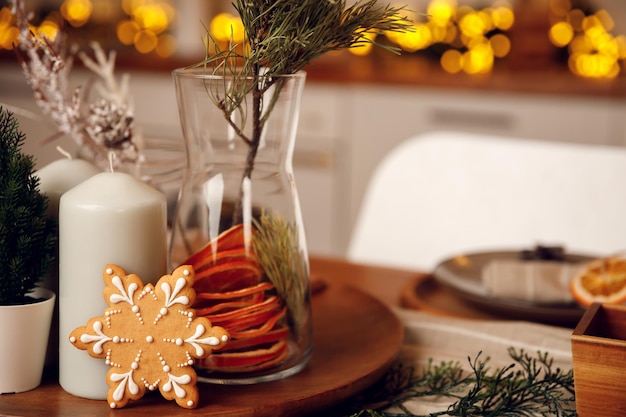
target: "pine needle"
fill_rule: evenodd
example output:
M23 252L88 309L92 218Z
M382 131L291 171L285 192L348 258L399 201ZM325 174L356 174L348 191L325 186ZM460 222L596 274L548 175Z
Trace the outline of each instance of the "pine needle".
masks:
M302 323L307 319L308 308L304 308L309 304L308 271L307 255L300 252L300 246L298 242L298 231L295 225L286 222L276 214L271 216L263 212L258 220L254 220L256 231L253 241L254 250L267 277L274 286L278 295L284 302L287 308L288 319L291 323L291 327L296 333L302 327Z

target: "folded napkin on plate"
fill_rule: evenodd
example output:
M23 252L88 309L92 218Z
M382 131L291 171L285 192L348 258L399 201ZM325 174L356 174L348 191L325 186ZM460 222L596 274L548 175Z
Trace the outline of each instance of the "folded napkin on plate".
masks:
M580 265L576 263L533 260L501 259L496 259L489 262L482 270L482 282L485 289L492 295L496 297L507 298L538 302L569 302L573 301L569 288L569 283Z
M532 355L539 351L548 353L553 360L553 367L562 369L566 371L572 368L572 360L570 336L571 329L520 321L486 321L435 316L424 312L399 309L395 310L405 326L405 340L399 357L403 363L412 364L418 368L425 366L430 358L436 364L445 361L457 361L470 373L468 358L473 359L482 351L481 359L489 358L489 365L492 369L506 367L513 362L508 353L509 347L521 349ZM450 399L420 398L403 403L413 414L422 415L445 410L450 403Z

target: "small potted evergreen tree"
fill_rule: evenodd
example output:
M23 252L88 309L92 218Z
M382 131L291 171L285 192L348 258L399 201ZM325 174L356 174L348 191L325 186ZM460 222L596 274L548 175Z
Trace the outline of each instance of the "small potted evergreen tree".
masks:
M27 391L38 386L41 381L54 305L56 296L50 291L36 285L45 274L55 255L56 224L46 216L47 197L38 191L38 179L34 174L34 162L33 157L22 153L21 148L25 139L13 114L0 107L0 393Z

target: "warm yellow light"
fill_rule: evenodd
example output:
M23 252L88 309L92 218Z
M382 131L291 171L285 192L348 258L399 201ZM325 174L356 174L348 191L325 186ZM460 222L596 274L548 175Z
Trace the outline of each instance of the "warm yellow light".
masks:
M615 38L615 42L617 46L618 54L619 59L626 59L626 36L624 35L620 35Z
M0 49L12 49L19 41L19 30L13 24L14 18L8 7L4 7L0 9Z
M447 28L446 33L446 35L444 41L445 43L449 44L453 44L457 38L458 34L458 30L456 26L455 25L451 25Z
M469 50L464 54L463 65L463 70L469 74L482 74L487 73L492 69L494 60L493 52L488 44L483 43Z
M482 36L477 36L475 37L467 38L467 42L464 44L470 49L476 48L484 44L488 44L488 41L486 37Z
M408 52L415 52L438 45L444 50L440 58L440 65L447 73L457 73L461 71L471 74L482 74L492 70L495 58L505 58L511 51L511 40L504 32L514 27L515 19L513 0L490 0L490 5L477 10L466 4L458 5L458 0L429 0L424 13L418 14L411 20L415 22L412 33L384 33L388 40ZM367 51L352 50L354 54ZM426 16L426 23L420 23L424 16Z
M228 13L220 13L213 18L210 25L210 33L216 41L223 42L228 42L232 40L235 43L239 44L243 42L245 33L243 25L240 18L234 16Z
M406 17L406 20L410 22L418 22L423 20L423 14L418 13L410 10L406 10L406 12L402 14L398 14L393 17L399 19ZM402 32L385 31L383 34L389 41L398 45L399 45L399 39L403 36Z
M169 22L168 16L164 8L159 4L147 4L139 7L134 11L133 16L141 28L158 34L163 32L168 28Z
M612 17L610 15L605 9L601 9L595 13L595 16L602 25L606 31L610 31L614 29L614 21Z
M505 31L510 29L513 25L515 20L514 13L512 9L508 7L501 6L494 9L491 14L491 18L495 27L501 30Z
M440 63L443 69L447 72L453 74L459 73L463 68L463 55L458 50L454 49L449 49L443 53L440 59Z
M122 8L124 12L128 15L132 15L135 11L138 8L145 5L154 3L154 0L122 0Z
M613 36L605 31L603 27L598 25L587 30L584 34L586 43L590 48L591 51L594 51L611 59L615 60L619 57L618 45Z
M15 27L4 28L0 26L0 48L2 48L10 50L14 48L14 46L18 44L19 40L19 30Z
M606 77L611 72L613 65L615 61L604 55L600 54L594 55L597 65L597 71L595 75L597 77Z
M569 59L573 61L573 65L569 67L573 69L575 73L584 77L595 78L610 78L615 76L616 72L618 73L619 69L616 70L617 62L601 54L574 54Z
M574 31L571 25L568 22L562 21L552 25L549 31L549 39L555 46L560 47L564 47L568 45L572 40L574 36Z
M6 28L13 25L14 17L9 8L7 7L3 7L1 8L0 9L0 27L5 28Z
M492 17L492 10L489 8L476 12L477 16L482 20L483 24L483 33L486 33L494 29L494 25L491 15Z
M475 12L474 8L468 5L461 5L457 8L456 13L456 18L457 22L461 20L466 15L475 13Z
M391 42L395 44L399 45L400 39L402 35L403 34L398 32L386 31L388 32L384 32L384 36Z
M619 56L618 44L613 37L609 35L605 37L599 38L595 44L596 49L598 53L603 55L613 60L618 60Z
M621 70L619 63L617 61L613 63L613 64L605 76L607 78L615 78L620 74Z
M592 46L589 42L586 36L582 35L576 35L572 40L569 45L570 54L574 55L577 54L588 53L592 51Z
M493 51L494 56L498 58L502 58L508 55L511 49L511 44L510 40L506 35L502 34L496 34L489 39L490 46Z
M365 56L369 54L372 50L374 45L370 44L360 44L360 45L352 47L349 50L350 53L357 56Z
M605 29L601 21L594 15L590 15L592 16L587 16L583 19L582 24L583 31L593 30L604 31L605 31Z
M168 22L172 22L176 17L177 12L175 8L171 5L169 1L160 1L159 4L162 10L165 14L167 16Z
M65 0L61 6L61 13L64 19L68 21L73 27L80 27L87 23L92 12L93 6L90 0Z
M588 16L582 9L572 9L572 0L549 0L551 21L554 22L549 31L549 38L556 47L568 47L569 56L568 61L568 66L571 72L580 76L592 78L613 78L620 74L620 59L626 58L626 37L621 36L615 37L610 33L614 26L614 20L606 10L602 9Z
M484 22L482 18L476 13L471 13L464 16L459 22L459 26L462 33L466 36L470 37L481 36L485 33L486 27Z
M402 49L409 52L414 52L425 48L431 45L432 36L430 31L427 25L423 24L413 25L413 31L403 33L399 40L399 44Z
M596 63L591 54L580 54L575 57L577 73L583 76L588 77L592 77L596 70Z
M569 23L571 24L574 30L574 31L578 32L583 31L583 20L584 22L586 16L585 15L583 11L579 9L575 9L570 11L567 18Z
M48 38L51 42L55 40L60 30L58 25L56 22L49 20L44 20L41 24L37 29L37 35L42 38Z
M369 54L373 48L373 44L365 42L349 49L349 52L355 55L360 56L364 56ZM361 35L367 39L371 42L375 40L376 34L372 32L365 32Z
M137 51L143 54L146 54L152 51L156 48L158 41L157 36L154 32L145 30L141 30L135 35L134 44Z
M430 22L437 26L447 26L453 18L455 10L457 6L456 0L432 0L428 6L426 12L429 17Z
M164 34L160 36L159 35L157 45L155 51L158 56L162 58L167 58L172 56L175 52L177 47L177 43L175 37L169 34Z
M125 45L133 45L136 34L139 32L140 28L136 22L129 20L125 20L118 23L116 30L117 37L120 42Z
M451 26L443 26L435 25L428 21L427 25L431 34L432 39L431 41L432 43L445 42L448 37L448 28Z

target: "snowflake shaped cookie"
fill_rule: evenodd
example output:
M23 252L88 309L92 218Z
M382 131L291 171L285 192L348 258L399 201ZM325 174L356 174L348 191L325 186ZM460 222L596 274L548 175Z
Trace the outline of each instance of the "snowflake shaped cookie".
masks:
M108 394L107 399L111 409L125 406L129 401L141 398L147 390L153 391L158 388L164 398L175 401L183 408L195 408L198 404L197 376L193 365L197 359L206 358L213 350L222 348L229 341L229 334L225 329L212 325L205 317L196 317L194 309L190 308L195 298L195 291L192 287L195 275L192 266L181 266L170 275L163 276L154 287L151 283L145 285L136 274L127 275L124 269L116 265L107 265L103 275L105 283L104 296L108 305L103 316L90 319L86 325L73 330L68 339L78 349L87 350L90 356L104 359L110 368L107 374Z

